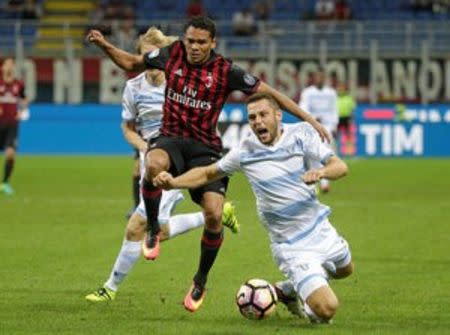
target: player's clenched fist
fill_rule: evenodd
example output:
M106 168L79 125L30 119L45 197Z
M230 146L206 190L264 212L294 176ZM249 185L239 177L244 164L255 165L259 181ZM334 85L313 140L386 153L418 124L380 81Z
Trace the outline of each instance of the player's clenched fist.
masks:
M100 31L96 30L90 30L87 35L86 38L87 41L91 43L93 43L97 45L100 45L105 42L105 39L103 35Z
M307 184L313 184L319 181L320 181L321 178L323 178L323 171L319 169L315 170L310 170L305 173L302 177L302 180Z
M161 172L153 179L153 185L156 187L162 188L167 190L173 188L173 176L169 173L165 171Z

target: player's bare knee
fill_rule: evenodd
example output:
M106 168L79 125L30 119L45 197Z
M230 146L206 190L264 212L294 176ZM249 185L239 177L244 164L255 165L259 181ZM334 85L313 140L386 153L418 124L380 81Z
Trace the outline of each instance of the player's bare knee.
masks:
M329 320L333 318L333 317L336 313L339 306L339 304L338 299L334 296L320 301L316 301L313 305L314 306L310 306L317 316L324 320Z
M151 176L152 178L157 176L160 172L165 171L167 171L168 167L168 165L162 160L152 160L150 164L147 167L147 175Z
M156 149L147 153L146 158L146 180L148 177L153 178L157 176L160 172L169 170L170 164L170 160L168 154L162 150Z
M210 208L208 209L204 209L204 212L205 224L209 230L220 230L221 226L222 216L222 211L220 208L214 209Z

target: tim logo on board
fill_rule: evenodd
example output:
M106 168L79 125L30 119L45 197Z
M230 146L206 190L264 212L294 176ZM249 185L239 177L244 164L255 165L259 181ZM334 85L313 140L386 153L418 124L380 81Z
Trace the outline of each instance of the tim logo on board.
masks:
M402 124L361 124L359 127L359 133L361 137L360 145L363 155L374 156L422 156L424 149L424 130L421 124L406 125Z

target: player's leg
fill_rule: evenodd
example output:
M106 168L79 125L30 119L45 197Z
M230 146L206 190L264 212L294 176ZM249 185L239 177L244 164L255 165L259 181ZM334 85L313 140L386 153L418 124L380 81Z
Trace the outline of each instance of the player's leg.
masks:
M311 242L314 246L316 253L325 257L325 262L322 263L322 267L326 272L328 278L339 279L347 277L352 274L354 267L351 258L351 254L349 246L346 240L341 237L327 219L320 227L320 236ZM337 310L339 305L338 300L332 289L328 285L328 283L319 278L314 280L314 277L309 285L305 279L306 283L297 290L305 303L305 311L313 322L328 322L333 317ZM319 287L321 280L323 285Z
M180 190L172 190L168 191L163 191L159 211L158 221L159 221L161 228L161 233L160 240L163 241L197 228L204 225L204 217L202 212L183 214L172 216L172 213L177 204L183 200L184 196Z
M162 189L155 187L152 182L154 177L163 171L170 171L174 176L178 175L180 171L184 171L184 158L181 153L182 147L186 145L184 139L173 137L168 137L160 136L156 141L150 144L150 150L147 154L146 161L146 170L144 179L142 185L142 195L144 200L146 212L148 213L147 220L147 234L143 244L143 254L146 259L153 260L159 256L160 244L159 246L160 236L160 228L158 218L160 205L162 194Z
M202 212L183 214L172 216L172 212L178 203L185 199L180 190L171 190L169 191L163 191L160 205L160 209L158 220L161 226L161 241L171 238L197 228L204 225L205 220ZM225 202L223 207L222 222L223 225L228 228L234 233L239 233L239 224L235 212L235 208L231 202Z
M334 227L327 221L322 227L322 234L325 236L327 249L326 250L326 261L322 265L332 279L342 279L351 275L354 271L354 265L352 261L351 252L348 242L343 237L339 235Z
M193 283L186 296L184 301L184 305L187 310L194 313L201 305L203 301L205 293L205 287L209 272L213 265L223 240L223 235L222 214L224 201L224 197L222 194L214 192L205 192L202 197L201 204L205 218L205 226L201 240L201 249L198 269L193 279Z
M338 300L335 294L328 284L325 284L314 290L312 293L307 295L304 306L305 311L312 323L328 323L332 319L336 312L338 308L339 304Z
M294 315L300 317L309 319L308 318L304 311L304 307L302 302L299 298L296 291L294 286L290 280L281 281L277 282L273 285L277 294L278 301L285 305L289 312Z
M1 190L4 194L8 195L12 195L14 193L13 189L10 184L9 181L12 174L15 162L16 151L14 146L8 146L5 151L5 155L4 170L3 178L1 186Z
M127 213L127 218L129 219L134 212L135 208L139 205L140 199L140 184L141 176L140 159L139 157L140 155L138 150L135 150L133 158L132 184L132 188L133 206L131 210Z
M145 258L151 260L156 259L159 255L160 228L158 220L159 209L162 193L162 189L155 187L152 182L153 178L160 172L169 170L170 164L170 159L167 151L160 149L155 149L148 152L146 156L146 172L142 184L142 194L147 216L147 234L142 245L142 250Z
M17 143L18 129L18 125L14 125L2 129L2 143L0 143L1 147L5 148L5 154L4 171L3 178L0 189L4 194L8 195L12 195L14 192L9 182L9 180L12 174L15 162L16 151Z
M112 270L108 279L101 288L85 297L87 301L96 302L105 302L113 300L119 287L129 273L140 257L141 247L141 241L145 231L147 220L136 211L130 218L127 225L124 239L121 248L113 266Z

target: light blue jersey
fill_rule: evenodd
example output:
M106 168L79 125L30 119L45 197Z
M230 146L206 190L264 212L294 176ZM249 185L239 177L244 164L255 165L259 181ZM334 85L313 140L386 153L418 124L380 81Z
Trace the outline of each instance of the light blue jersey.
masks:
M125 121L136 121L136 129L143 138L145 140L158 136L162 117L162 111L164 100L165 82L159 86L154 86L149 84L146 78L146 73L144 72L134 78L127 81L124 91L122 101L122 119Z
M238 148L234 148L218 162L219 169L225 173L230 174L240 170L245 174L251 185L256 198L258 213L263 224L267 230L272 242L294 243L310 234L315 227L325 220L330 213L330 208L319 202L313 189L302 181L301 177L309 167L326 162L333 154L332 150L322 143L316 131L307 123L299 123L295 124L282 124L283 132L280 139L272 146L263 145L252 132L242 140Z
M323 126L331 133L336 131L338 123L338 113L337 96L336 92L333 88L326 86L319 88L313 85L306 88L301 92L301 98L299 102L299 107L311 114L314 118L318 119Z

